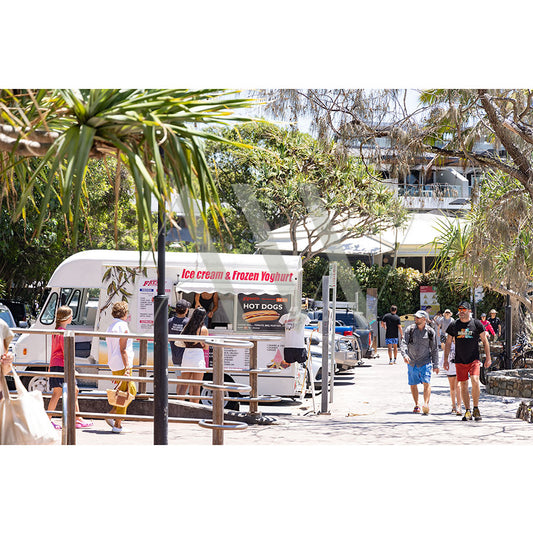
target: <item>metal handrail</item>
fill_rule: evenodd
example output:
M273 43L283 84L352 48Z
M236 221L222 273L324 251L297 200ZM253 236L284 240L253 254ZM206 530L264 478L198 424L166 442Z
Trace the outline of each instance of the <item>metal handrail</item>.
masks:
M62 376L66 379L63 388L63 427L62 444L75 444L76 440L75 435L75 378L97 380L110 380L119 381L152 382L154 377L89 374L75 374L75 335L101 338L110 337L131 338L149 341L154 339L154 335L144 334L117 334L105 332L91 331L31 329L15 329L14 332L19 333L46 335L60 334L65 337L64 350L64 357L65 365L63 375L44 371L20 372L24 374L50 376ZM186 341L204 341L213 346L215 351L213 362L214 391L212 399L213 403L213 420L210 422L203 419L196 421L198 425L212 430L213 434L212 444L223 444L223 430L245 429L244 423L224 425L224 411L223 407L224 391L231 387L231 391L250 391L251 387L244 384L237 384L225 385L223 381L224 372L223 355L222 350L224 346L243 348L253 348L252 342L234 338L228 339L205 336L169 335L169 339L180 339ZM171 383L177 383L197 384L203 381L166 378ZM174 418L167 418L167 422L182 422ZM120 414L120 419L132 419L124 414ZM98 418L109 418L109 414L101 414ZM154 421L154 416L148 416L147 420ZM83 412L76 412L80 415L89 415ZM212 384L207 382L204 387Z

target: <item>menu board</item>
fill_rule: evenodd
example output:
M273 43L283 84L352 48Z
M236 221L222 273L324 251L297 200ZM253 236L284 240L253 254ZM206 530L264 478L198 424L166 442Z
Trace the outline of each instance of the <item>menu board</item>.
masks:
M154 306L153 301L157 293L157 279L153 278L140 278L138 288L138 331L145 333L153 333L154 317ZM165 292L167 296L170 296L171 288L172 284L169 280L165 280Z
M283 331L283 327L279 322L279 318L283 315L287 313L290 307L290 296L258 294L238 294L238 301L237 324L237 330L242 331L249 331L276 332Z

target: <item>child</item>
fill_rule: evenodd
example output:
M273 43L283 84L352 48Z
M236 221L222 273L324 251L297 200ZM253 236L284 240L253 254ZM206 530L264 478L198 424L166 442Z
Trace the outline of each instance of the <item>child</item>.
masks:
M54 334L52 337L52 345L49 372L64 373L64 338L62 334ZM54 411L62 394L62 389L64 381L63 377L50 377L49 382L52 389L52 396L47 409L49 411ZM55 330L66 330L66 326L72 322L72 311L70 307L66 306L62 306L57 310ZM81 417L76 417L76 428L86 428L92 426L92 422L86 421ZM55 429L62 429L61 425L52 421L52 414L48 415ZM79 412L79 407L77 399L78 393L78 388L76 385L76 412Z

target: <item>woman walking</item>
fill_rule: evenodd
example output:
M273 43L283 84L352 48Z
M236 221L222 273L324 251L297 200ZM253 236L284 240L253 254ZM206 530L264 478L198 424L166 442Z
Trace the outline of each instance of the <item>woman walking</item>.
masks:
M51 358L50 361L49 372L58 373L64 373L64 338L63 334L52 334ZM50 412L55 410L59 399L62 395L62 390L64 381L64 377L50 377L49 382L52 392L52 396L46 410ZM66 330L66 326L72 322L73 314L71 308L67 306L62 306L57 309L55 330ZM91 427L94 423L84 420L81 416L76 417L75 426L77 429ZM80 412L77 398L79 391L76 383L75 388L76 401L75 399L75 408L76 412ZM52 421L52 414L48 415L55 429L62 429L61 425Z
M176 344L181 347L184 343L185 349L183 354L182 365L181 378L185 380L202 380L206 366L204 355L204 349L209 346L201 341L177 341ZM208 335L208 330L204 324L206 314L206 310L202 307L197 307L193 312L181 335L200 335L204 336ZM186 384L178 384L178 395L185 395L188 389L191 396L199 396L201 391L201 384L190 385ZM192 399L192 402L199 403L199 399ZM191 368L195 370L186 369Z

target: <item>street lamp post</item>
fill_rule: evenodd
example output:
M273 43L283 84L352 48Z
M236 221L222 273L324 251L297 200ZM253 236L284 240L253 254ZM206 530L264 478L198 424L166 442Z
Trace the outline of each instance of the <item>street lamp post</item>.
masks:
M154 445L168 445L168 299L165 292L165 235L166 217L163 207L159 203L158 214L158 230L157 295L154 299Z

